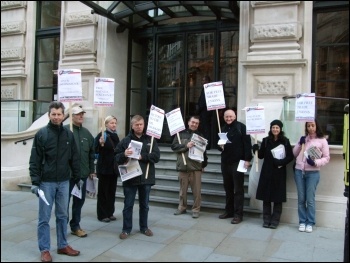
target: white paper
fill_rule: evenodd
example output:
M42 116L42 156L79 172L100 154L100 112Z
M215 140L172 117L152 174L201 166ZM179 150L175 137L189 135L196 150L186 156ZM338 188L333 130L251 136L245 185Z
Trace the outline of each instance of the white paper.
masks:
M89 176L86 182L86 186L87 194L90 198L95 198L97 197L98 189L98 179L97 177L93 177L91 180Z
M307 159L310 155L310 157L312 160L319 159L322 157L322 153L316 146L312 146L304 152L304 155Z
M206 100L207 110L209 111L217 109L221 109L226 107L222 81L217 81L219 82L213 82L202 85L204 86L204 91Z
M297 94L296 96L295 105L295 121L297 122L301 122L314 121L315 117L315 93L305 93L301 94Z
M137 161L140 157L142 146L142 142L134 141L136 140L131 140L130 144L129 144L128 148L131 148L132 152L132 154L128 156L126 156L130 158L137 159Z
M203 137L202 137L197 134L193 133L192 138L191 136L191 141L194 143L196 147L200 149L204 152L206 149L207 143L208 145L208 140Z
M169 127L170 135L172 136L177 133L178 133L183 130L185 130L185 126L183 120L180 108L179 108L172 110L172 111L165 114L167 119L168 127Z
M165 114L164 110L161 109L153 105L152 105L150 109L150 112L148 120L148 124L146 132L147 135L160 139L162 132L164 120L164 116Z
M200 162L203 162L204 160L203 155L203 151L199 148L195 146L194 146L190 148L189 147L189 152L188 157L193 160Z
M142 174L142 171L140 166L138 160L133 159L129 158L127 163L123 165L119 165L118 168L122 182L123 182L130 179L140 175Z
M45 196L44 192L40 189L39 188L38 193L40 198L48 205L49 205L49 204Z
M59 69L58 72L58 101L62 102L77 101L82 101L83 99L82 93L81 76L81 70L79 69Z
M227 143L231 143L232 142L228 140L227 136L227 132L225 133L218 133L219 138L218 145L223 145Z
M247 168L244 167L245 161L244 160L240 160L239 164L237 168L237 171L242 172L247 172Z
M280 160L285 158L286 156L285 149L284 145L281 144L279 145L278 146L271 150L273 157Z
M255 106L257 107L248 107L244 108L244 109L246 113L246 133L249 134L264 134L265 132L265 118L264 107L260 106Z
M110 107L114 106L114 90L115 82L114 78L109 78L95 77L94 84L94 106L106 106Z
M72 190L71 194L81 199L82 197L82 193L81 189L78 188L76 184L75 184Z

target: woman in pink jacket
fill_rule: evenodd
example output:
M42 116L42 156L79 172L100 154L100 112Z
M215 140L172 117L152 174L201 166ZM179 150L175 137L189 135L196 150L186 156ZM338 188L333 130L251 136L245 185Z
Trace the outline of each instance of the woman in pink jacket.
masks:
M328 143L316 119L314 122L305 122L305 136L301 136L299 143L297 143L293 149L293 153L296 158L295 174L294 177L296 183L298 195L298 205L299 227L299 231L304 232L311 233L313 225L316 223L315 216L316 212L315 205L315 192L320 179L320 167L326 165L330 159ZM314 157L315 154L318 153L318 157ZM304 150L302 150L304 144Z

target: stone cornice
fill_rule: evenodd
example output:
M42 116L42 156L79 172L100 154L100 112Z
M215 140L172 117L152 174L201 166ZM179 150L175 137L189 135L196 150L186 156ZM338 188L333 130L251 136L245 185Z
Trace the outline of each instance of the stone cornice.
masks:
M294 60L286 59L276 59L274 60L270 59L268 60L262 60L240 61L240 62L244 67L271 66L278 66L282 65L288 67L293 66L291 65L299 66L303 66L307 65L307 60L305 59L292 59Z
M69 13L65 14L65 26L67 27L71 27L82 26L87 25L96 24L96 16L90 13L92 12L89 11L85 11L83 12L79 12Z
M66 55L85 54L90 54L95 53L95 43L94 39L88 39L86 40L70 41L66 41L64 44L64 54Z
M15 9L18 8L26 8L27 1L1 1L1 10Z
M300 4L300 1L251 1L251 6L254 8L264 7L273 6L289 5L296 4Z
M17 22L2 23L1 26L1 36L8 35L25 34L26 27L24 26L26 25L25 21L15 21Z

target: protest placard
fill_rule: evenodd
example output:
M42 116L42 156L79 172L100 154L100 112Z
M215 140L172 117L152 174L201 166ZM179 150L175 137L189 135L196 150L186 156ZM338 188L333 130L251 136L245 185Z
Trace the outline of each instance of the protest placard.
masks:
M152 136L158 139L160 139L160 138L162 134L163 125L164 121L164 117L165 111L153 105L152 105L150 109L150 114L148 120L148 124L146 134L150 136Z
M114 88L115 80L112 78L105 78L95 77L94 86L94 105L97 106L105 106L110 107L114 106Z
M79 69L65 69L63 70L58 70L58 101L64 102L81 101L82 101L83 97L82 95L81 76L81 70Z
M295 121L299 122L303 122L314 121L315 119L315 93L305 93L301 94L297 94L296 96L295 109Z

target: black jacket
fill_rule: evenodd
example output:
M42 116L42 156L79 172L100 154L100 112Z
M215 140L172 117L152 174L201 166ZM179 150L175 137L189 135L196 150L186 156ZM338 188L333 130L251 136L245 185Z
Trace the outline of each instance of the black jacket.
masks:
M98 176L102 174L116 174L114 168L114 162L115 150L117 146L120 141L118 135L115 133L111 133L110 131L106 130L106 137L105 142L103 147L100 145L99 140L101 136L101 131L95 138L95 153L98 153L98 157L96 169L96 172Z
M160 151L157 143L155 139L153 141L152 151L150 154L151 137L145 134L143 134L139 139L134 133L132 129L129 134L124 138L120 142L117 146L116 151L115 161L120 165L121 165L127 162L128 157L125 157L124 152L128 147L131 140L142 142L141 157L143 158L140 160L138 160L142 171L141 175L130 179L123 182L123 186L131 186L148 184L155 185L155 163L158 163L160 156ZM148 178L146 180L145 175L147 167L147 164L149 164Z
M256 195L256 199L265 201L270 202L286 202L286 178L287 172L286 167L288 163L292 161L294 157L293 155L292 148L288 139L286 138L275 141L266 136L261 143L261 147L258 152L259 159L264 159L261 171ZM273 157L271 150L281 144L285 146L286 156L284 159L278 160ZM279 168L277 167L282 166Z
M34 137L29 164L29 168L32 184L39 186L41 182L60 182L70 180L72 170L72 177L75 181L79 181L80 177L80 157L73 134L69 129L63 127L62 124L60 126L54 125L50 121L47 126L39 130Z
M229 125L225 124L221 130L222 134L227 132L227 139L232 142L224 144L224 150L218 146L218 150L221 151L221 160L222 164L231 164L235 162L239 162L240 160L251 161L252 157L251 144L251 140L250 135L246 135L246 126L242 123L241 123L236 120Z

